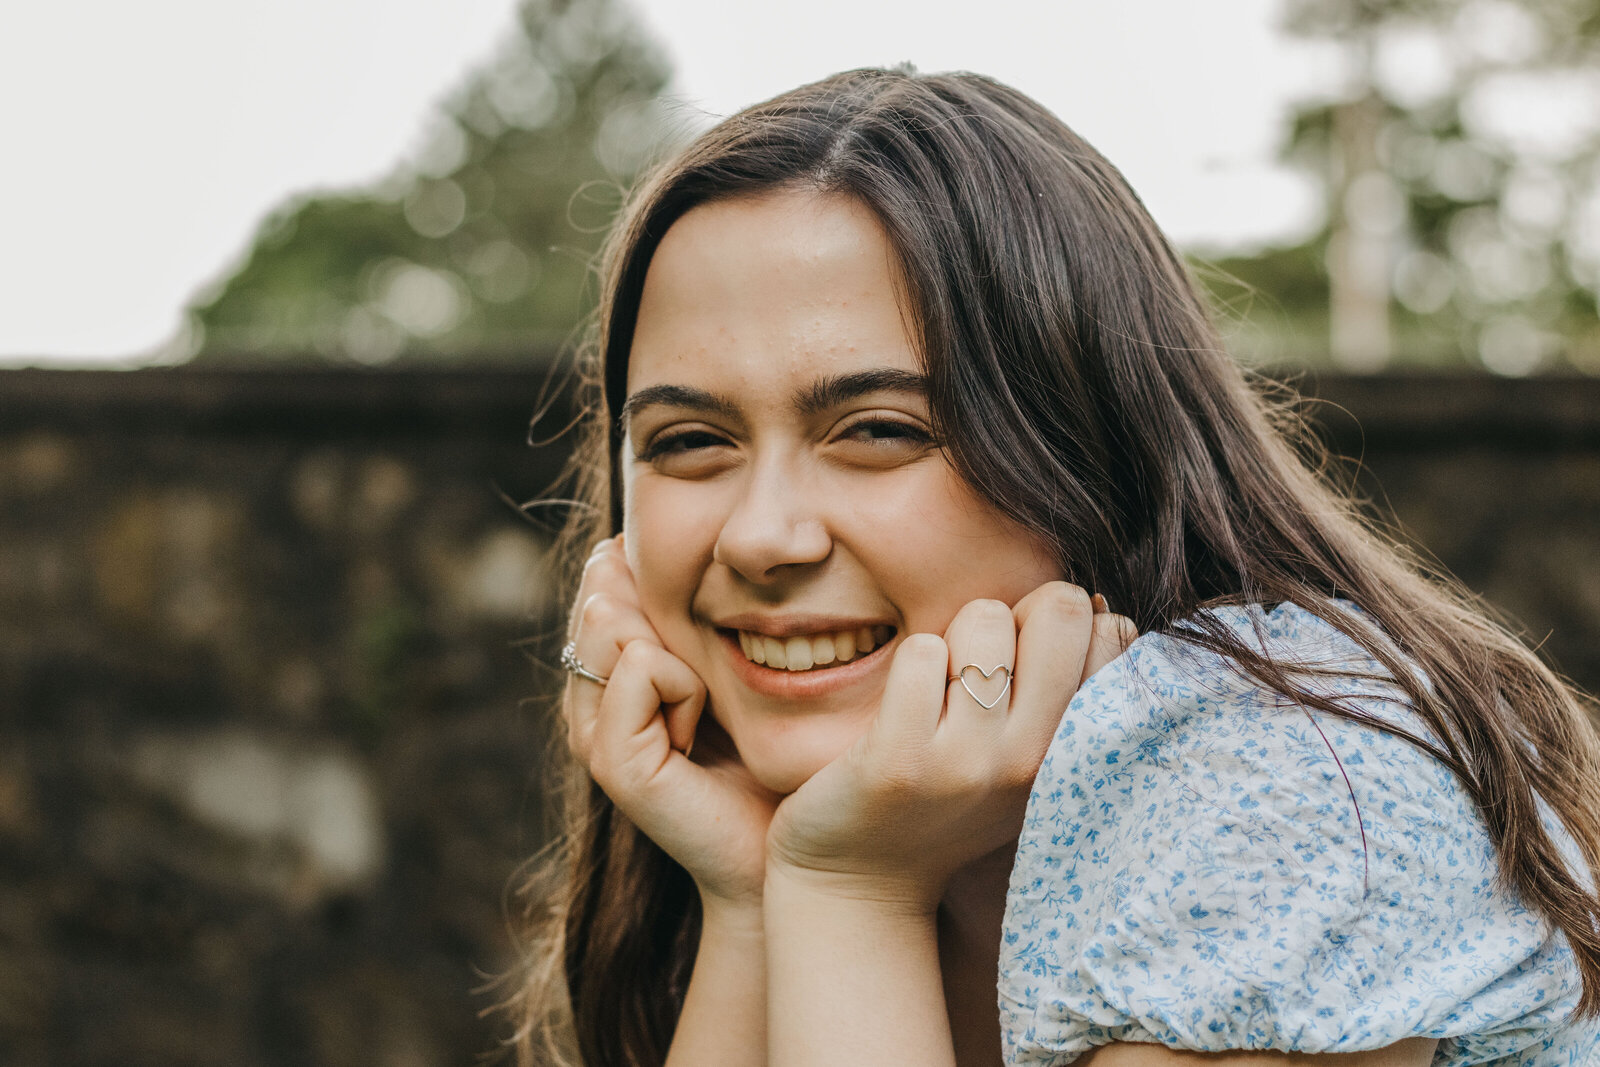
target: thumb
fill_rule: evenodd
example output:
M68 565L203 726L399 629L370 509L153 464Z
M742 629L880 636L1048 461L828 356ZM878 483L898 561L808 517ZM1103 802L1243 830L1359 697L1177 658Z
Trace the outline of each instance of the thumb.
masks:
M707 690L698 675L681 660L662 649L652 649L655 669L651 673L651 681L656 694L671 746L687 755L707 698Z
M683 698L673 701L664 701L661 708L671 746L687 756L691 753L699 721L705 707L706 691L703 684L697 686L693 692Z

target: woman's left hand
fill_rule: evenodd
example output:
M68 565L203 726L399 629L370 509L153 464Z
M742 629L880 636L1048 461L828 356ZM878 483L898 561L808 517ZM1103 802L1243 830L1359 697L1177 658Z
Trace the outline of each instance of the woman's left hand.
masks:
M768 833L768 872L803 879L821 889L932 912L956 870L1016 839L1036 772L1069 700L1087 677L1121 653L1136 633L1129 619L1107 613L1096 614L1086 591L1063 582L1049 582L1010 607L997 600L976 600L961 608L943 636L911 633L896 651L878 715L863 738L780 803Z

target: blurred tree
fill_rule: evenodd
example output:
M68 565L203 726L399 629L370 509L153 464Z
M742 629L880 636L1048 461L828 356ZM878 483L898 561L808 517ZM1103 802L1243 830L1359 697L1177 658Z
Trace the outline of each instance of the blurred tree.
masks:
M1334 100L1304 105L1295 117L1284 155L1320 176L1327 191L1327 221L1321 232L1303 246L1218 262L1218 266L1263 293L1253 309L1266 320L1245 347L1306 351L1290 335L1326 337L1322 351L1348 370L1375 370L1397 360L1426 364L1477 363L1501 374L1565 367L1600 374L1600 329L1595 300L1600 288L1600 1L1584 0L1287 0L1290 31L1338 42L1345 58L1346 84Z
M591 260L625 184L660 146L671 123L660 93L668 78L668 63L616 0L525 0L508 41L436 114L418 153L372 189L296 198L265 219L238 271L190 306L190 322L198 359L207 362L321 360L375 364L397 360L471 356L483 360L525 358L530 349L551 349L561 343L592 305Z

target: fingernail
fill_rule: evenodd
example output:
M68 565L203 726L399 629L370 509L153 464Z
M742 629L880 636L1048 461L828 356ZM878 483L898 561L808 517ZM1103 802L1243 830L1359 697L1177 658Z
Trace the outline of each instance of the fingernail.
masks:
M1095 614L1100 614L1109 613L1110 609L1106 600L1100 593L1094 593L1091 598L1091 603Z

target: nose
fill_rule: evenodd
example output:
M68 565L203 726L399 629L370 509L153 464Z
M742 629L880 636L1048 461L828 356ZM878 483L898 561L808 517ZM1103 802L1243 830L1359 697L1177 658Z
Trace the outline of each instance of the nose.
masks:
M713 560L733 570L752 583L767 584L780 580L795 568L824 561L832 551L832 538L814 487L799 473L782 464L766 463L751 468L713 546Z

